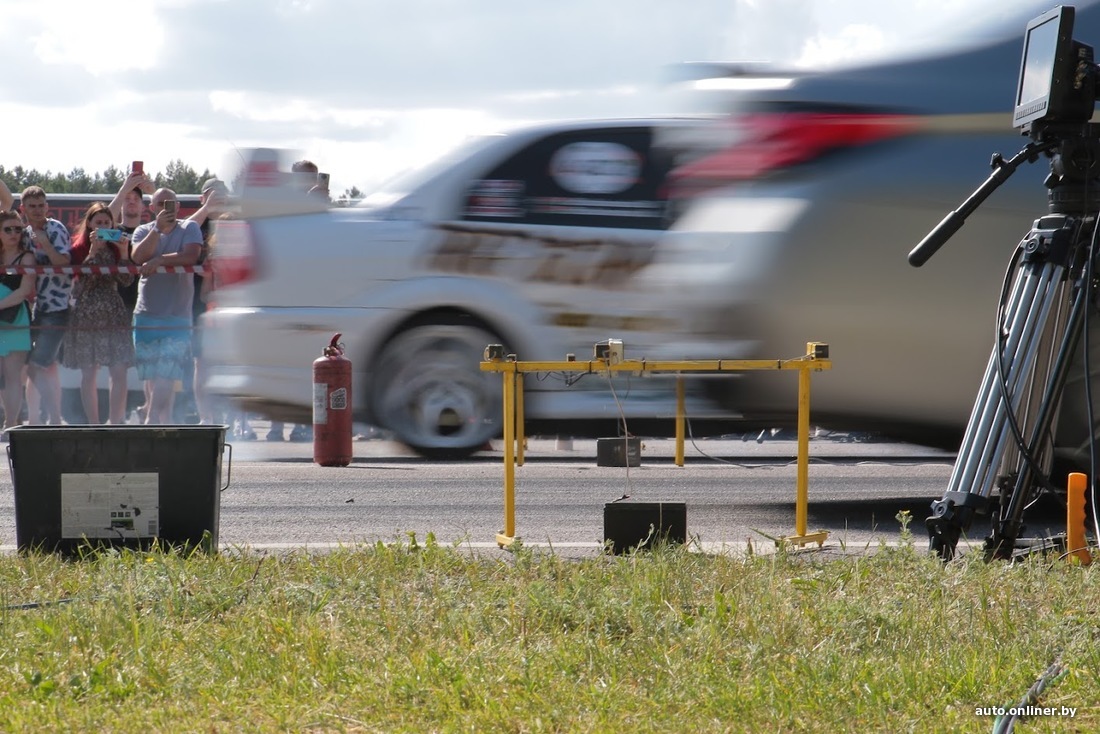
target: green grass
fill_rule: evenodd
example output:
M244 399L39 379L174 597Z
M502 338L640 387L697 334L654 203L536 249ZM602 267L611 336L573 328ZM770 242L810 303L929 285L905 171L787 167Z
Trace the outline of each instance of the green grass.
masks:
M1017 724L1016 732L1100 731L1099 570L1040 558L1013 565L964 558L946 565L905 545L837 560L794 554L717 557L670 547L630 556L571 559L527 548L483 554L411 540L320 554L190 556L106 552L75 563L44 555L0 557L0 731L194 732L311 731L698 732L921 732L992 731L993 717L977 715L977 706L1013 705L1058 657L1070 672L1044 692L1040 705L1077 707L1076 717L1036 717Z

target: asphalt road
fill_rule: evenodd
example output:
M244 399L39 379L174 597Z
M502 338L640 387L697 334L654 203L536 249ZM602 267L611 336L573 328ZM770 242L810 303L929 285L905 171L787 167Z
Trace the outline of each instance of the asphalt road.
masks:
M230 484L220 496L218 535L223 546L262 548L320 548L365 542L407 540L411 532L421 541L431 532L440 543L495 550L495 536L504 530L503 462L500 445L465 462L426 463L390 441L356 441L354 462L345 468L325 468L312 463L312 444L261 442L234 442L222 470ZM640 468L596 467L594 441L575 440L570 445L550 439L531 439L525 464L516 469L515 534L529 545L549 545L575 553L598 552L604 537L604 506L610 502L685 502L688 535L704 549L744 549L749 541L759 550L772 546L771 538L795 535L796 444L792 441L710 440L688 445L685 467L673 464L673 440L644 440ZM854 550L900 540L899 511L910 512L915 541L926 543L923 521L931 501L942 496L953 462L952 454L909 445L818 439L811 441L807 530L829 532L826 549ZM3 475L0 490L0 549L14 549L17 523L11 478ZM1058 514L1028 516L1034 532L1040 524L1060 532ZM986 525L974 530L984 536Z

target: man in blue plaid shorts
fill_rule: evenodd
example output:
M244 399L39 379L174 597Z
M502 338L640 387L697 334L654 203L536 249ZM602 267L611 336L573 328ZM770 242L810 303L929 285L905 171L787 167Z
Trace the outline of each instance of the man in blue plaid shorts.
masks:
M191 340L194 279L191 273L165 273L156 271L163 266L194 266L200 258L203 240L200 228L195 222L177 219L178 201L174 190L162 188L152 194L150 206L156 220L139 226L133 235L133 261L141 267L137 302L134 313L134 337L136 366L139 377L148 384L150 400L145 419L146 424L170 424L174 386L192 370Z

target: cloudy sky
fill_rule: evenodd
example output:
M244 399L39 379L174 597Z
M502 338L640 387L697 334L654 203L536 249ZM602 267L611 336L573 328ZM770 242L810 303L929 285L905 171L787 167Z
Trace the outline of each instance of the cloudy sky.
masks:
M400 170L426 162L471 135L532 120L674 112L665 93L670 66L683 61L765 60L800 65L836 63L928 41L942 28L1024 8L1034 16L1054 3L1046 0L405 0L0 0L5 31L0 50L0 114L5 120L0 165L67 172L78 166L91 173L142 158L147 171L159 171L177 157L196 169L227 173L236 149L259 146L297 149L331 174L334 193L354 185L366 191Z

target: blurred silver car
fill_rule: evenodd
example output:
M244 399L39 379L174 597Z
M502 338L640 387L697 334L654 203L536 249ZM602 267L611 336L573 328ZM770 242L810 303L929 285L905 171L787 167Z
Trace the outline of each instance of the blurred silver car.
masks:
M535 125L479 139L428 167L392 181L354 208L329 208L328 201L304 194L283 152L259 149L247 153L237 219L218 222L212 260L217 279L216 307L204 315L203 354L209 365L208 390L254 411L286 421L307 421L315 405L310 366L335 332L341 334L354 366L352 400L356 415L383 429L427 457L452 458L471 454L501 432L501 377L479 370L486 344L502 344L526 361L563 360L568 353L591 354L597 342L619 337L631 357L663 358L665 346L683 333L673 315L654 309L649 293L633 288L633 275L654 259L667 228L665 175L679 161L666 139L701 123L697 119L654 119L566 121ZM573 376L550 373L531 376L525 383L527 429L569 433L616 431L620 418L641 434L648 420L670 432L675 402L670 380L604 375ZM715 418L713 404L689 395L692 416ZM803 354L804 344L788 356Z
M1027 143L1011 122L1025 25L1048 7L1043 4L990 4L977 34L946 29L936 50L891 60L810 72L756 65L702 66L686 70L687 82L710 110L725 113L720 124L732 142L670 174L683 208L658 262L643 275L663 290L670 309L693 314L681 352L696 359L741 352L748 341L758 357L790 354L810 339L831 344L834 370L814 383L812 420L820 425L882 431L930 445L957 447L993 343L995 311L1010 255L1037 217L1046 214L1046 161L1023 167L973 214L959 233L920 270L909 266L906 254L987 177L992 153L1015 154ZM792 419L791 385L758 372L735 382L713 383L715 395L751 420L776 424ZM1080 371L1067 387L1058 445L1078 452L1086 442ZM1078 4L1074 38L1100 46L1100 10L1095 2Z

